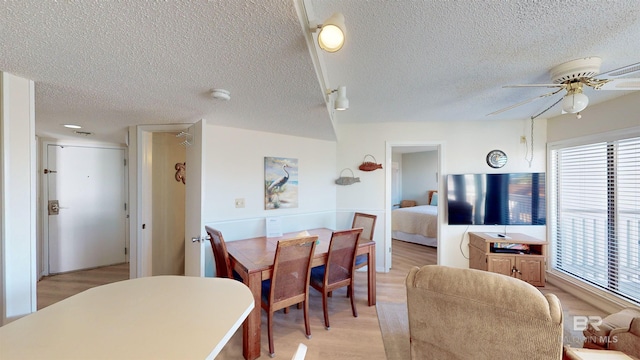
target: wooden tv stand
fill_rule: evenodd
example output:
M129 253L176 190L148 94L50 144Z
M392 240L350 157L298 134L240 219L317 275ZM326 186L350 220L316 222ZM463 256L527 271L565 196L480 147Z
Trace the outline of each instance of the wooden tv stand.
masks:
M520 279L529 283L535 286L545 286L546 250L548 242L537 239L524 234L516 233L507 233L505 237L498 236L498 233L490 232L469 232L469 268L476 269L502 274ZM529 251L521 251L511 249L502 251L513 251L513 253L497 252L496 248L504 247L509 244L520 244L529 246Z

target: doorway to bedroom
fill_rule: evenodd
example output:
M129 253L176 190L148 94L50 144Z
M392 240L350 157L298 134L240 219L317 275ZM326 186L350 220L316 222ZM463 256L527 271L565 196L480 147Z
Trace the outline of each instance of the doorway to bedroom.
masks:
M387 202L390 215L387 220L388 257L387 261L392 268L391 255L393 251L393 244L402 241L421 245L425 252L437 253L439 233L438 228L439 221L438 212L441 166L440 143L430 143L393 144L389 143L387 151L392 163L388 168Z

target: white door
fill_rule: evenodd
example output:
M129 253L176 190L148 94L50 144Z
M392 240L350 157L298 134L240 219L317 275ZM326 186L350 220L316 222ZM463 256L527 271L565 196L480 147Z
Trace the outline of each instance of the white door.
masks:
M205 162L204 146L203 141L204 137L203 132L203 121L201 120L188 129L189 134L193 135L193 140L191 145L187 147L186 152L185 223L185 275L190 276L204 276L205 266L204 253L205 247L203 241L206 235L202 218L204 205L203 201L205 184L203 170ZM200 241L192 241L193 238L200 239Z
M46 159L49 212L48 219L49 273L58 273L126 262L125 247L126 240L125 233L126 212L125 205L125 169L123 149L73 146L48 145Z

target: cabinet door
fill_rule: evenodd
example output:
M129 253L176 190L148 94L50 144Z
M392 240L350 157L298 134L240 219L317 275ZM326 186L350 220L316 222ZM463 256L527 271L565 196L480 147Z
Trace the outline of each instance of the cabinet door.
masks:
M508 276L512 276L512 270L515 264L515 256L499 256L491 255L487 257L488 265L488 271L501 274Z
M544 260L540 258L519 258L518 261L517 268L520 272L518 275L519 278L535 286L545 286L544 269Z

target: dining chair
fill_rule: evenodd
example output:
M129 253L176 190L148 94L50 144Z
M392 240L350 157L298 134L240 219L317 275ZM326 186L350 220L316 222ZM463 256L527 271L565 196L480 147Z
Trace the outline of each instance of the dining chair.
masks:
M262 282L262 297L261 306L267 313L267 320L269 347L269 352L271 357L275 356L273 337L273 313L278 310L287 308L295 304L303 303L306 338L311 338L311 332L308 315L309 283L312 262L318 235L279 240L277 244L272 274L271 278Z
M374 233L377 216L375 215L368 214L356 212L353 219L352 228L363 228L360 238L369 240L373 240ZM355 266L355 270L363 267L367 264L368 260L368 254L364 254L356 256Z
M326 265L319 266L312 268L311 273L310 286L322 293L323 308L325 324L325 328L329 331L330 327L327 304L327 300L329 293L339 288L347 286L348 295L351 299L351 304L353 316L358 317L354 297L353 276L355 264L355 256L359 238L363 230L362 228L351 229L338 231L333 231L329 247Z
M222 233L218 230L205 225L205 229L209 237L211 244L216 270L216 277L234 279L234 275L231 266L230 260Z

